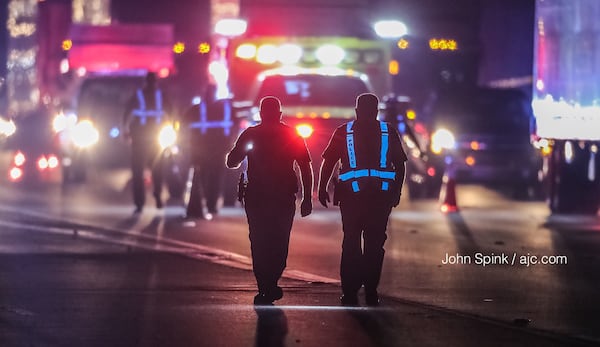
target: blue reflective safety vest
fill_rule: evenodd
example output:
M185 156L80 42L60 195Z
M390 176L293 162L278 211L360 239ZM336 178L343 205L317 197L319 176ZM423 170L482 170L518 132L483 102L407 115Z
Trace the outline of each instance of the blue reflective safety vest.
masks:
M199 120L196 122L190 123L189 127L191 128L200 129L202 134L206 133L207 129L212 128L223 128L224 134L225 136L229 136L233 125L233 121L231 119L231 103L228 99L224 102L223 113L223 119L216 121L211 121L207 120L207 106L205 102L200 103L199 108Z
M138 104L139 108L132 111L132 115L140 118L140 124L145 125L148 117L154 117L157 124L161 122L161 119L164 114L162 99L162 93L158 88L155 92L155 109L147 109L145 98L141 89L138 89L136 95L137 93Z
M381 139L380 162L379 168L365 168L357 169L357 160L354 145L354 138L353 127L354 121L350 121L346 127L346 144L349 161L349 169L344 172L340 173L339 178L341 182L350 181L353 192L360 192L360 187L359 182L362 177L374 177L381 180L381 190L386 192L389 188L389 183L395 179L396 175L395 171L391 170L387 167L387 155L389 144L388 124L380 121Z

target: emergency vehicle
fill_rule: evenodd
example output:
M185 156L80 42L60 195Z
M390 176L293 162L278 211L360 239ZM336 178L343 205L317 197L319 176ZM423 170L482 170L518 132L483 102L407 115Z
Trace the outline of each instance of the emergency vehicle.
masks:
M149 71L153 71L163 78L168 77L174 68L173 47L173 27L167 24L116 24L99 26L95 25L71 24L69 38L62 43L67 54L62 67L68 86L60 97L62 107L58 109L53 124L62 149L62 164L65 181L85 181L86 168L90 166L128 166L128 143L121 138L123 115L126 104L137 88L143 86L145 74Z
M295 128L306 141L313 160L313 167L318 170L321 161L320 156L335 128L355 117L355 99L360 93L373 92L380 96L389 94L391 89L391 76L388 69L391 59L391 42L372 36L325 35L314 32L314 28L306 25L295 29L291 35L284 35L273 26L273 31L265 31L252 21L228 20L231 25L225 29L231 29L238 25L249 30L240 30L237 35L223 35L227 40L226 48L209 65L209 72L217 88L217 96L232 96L235 117L240 131L259 120L258 109L260 98L269 95L277 96L282 102L283 122ZM231 186L237 186L237 179L230 178L226 186L226 196L232 195ZM304 29L313 29L311 33L303 34Z
M536 0L536 25L534 33L533 99L532 105L535 118L532 127L532 144L544 154L542 176L546 184L549 206L553 213L582 213L596 215L600 206L600 161L597 157L600 144L600 68L598 62L600 58L600 45L596 44L600 33L596 23L600 13L600 2L593 0L575 0L567 2L559 0Z

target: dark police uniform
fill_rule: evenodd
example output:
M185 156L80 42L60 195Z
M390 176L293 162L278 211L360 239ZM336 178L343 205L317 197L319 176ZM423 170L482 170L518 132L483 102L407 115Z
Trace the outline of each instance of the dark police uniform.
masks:
M245 208L249 225L249 234L253 264L253 269L257 282L259 293L255 299L255 304L262 294L266 297L266 303L280 298L282 294L277 284L286 266L290 234L296 207L296 194L299 188L296 174L294 170L294 161L298 162L300 167L309 167L311 159L304 140L290 127L278 121L266 123L264 120L261 124L248 128L241 133L233 148L227 156L227 165L232 168L247 156L247 167L248 181L244 199ZM312 169L310 173L312 187ZM304 199L311 199L310 195ZM303 181L304 185L310 184Z
M227 99L210 102L205 99L202 103L191 107L184 116L184 121L188 131L190 150L190 160L194 170L189 201L187 207L187 217L204 217L203 199L205 198L208 212L215 215L218 211L218 200L222 193L225 174L225 164L224 159L233 142L232 136L233 128L231 101Z
M383 262L387 223L391 210L398 202L404 174L404 163L407 159L397 132L390 124L372 119L358 119L337 128L322 156L326 162L333 163L341 162L339 178L334 196L334 204L339 203L344 231L340 272L344 297L353 304L359 290L363 284L368 297L372 295L372 301L378 302L377 291ZM364 240L364 251L362 245Z
M163 163L161 150L158 140L158 135L161 125L167 116L165 111L169 106L162 91L155 86L156 76L146 78L153 81L142 89L138 89L129 102L125 113L123 122L131 141L132 158L131 162L132 174L132 186L134 202L136 207L136 212L141 212L145 202L144 169L150 167L153 187L153 195L155 199L157 208L162 208L163 204L161 198L163 182Z

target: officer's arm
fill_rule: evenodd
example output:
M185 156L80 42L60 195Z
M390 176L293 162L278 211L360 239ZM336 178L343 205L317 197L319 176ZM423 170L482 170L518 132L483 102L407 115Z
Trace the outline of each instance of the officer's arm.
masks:
M331 201L329 195L327 191L327 186L332 175L334 168L336 164L336 161L330 159L324 158L321 165L319 178L318 193L318 197L319 201L324 207L328 207L327 203Z
M245 158L247 154L251 147L246 139L245 132L243 132L237 140L234 146L231 150L226 157L226 166L231 169L235 169L239 167L241 163Z
M301 216L305 217L312 213L312 194L314 181L313 174L312 165L310 161L301 161L297 163L301 173L301 178L303 189L303 196L301 206Z
M301 177L303 188L303 199L307 199L312 197L312 193L314 184L313 170L311 162L301 161L297 163L301 173Z

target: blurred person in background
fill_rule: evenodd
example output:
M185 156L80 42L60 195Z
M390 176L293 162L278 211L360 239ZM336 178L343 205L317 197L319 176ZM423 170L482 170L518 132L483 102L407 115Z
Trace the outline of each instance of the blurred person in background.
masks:
M146 197L144 181L144 172L146 167L150 167L155 202L158 209L163 207L162 195L163 181L163 163L162 152L158 140L161 124L167 120L171 107L170 102L159 87L156 73L148 72L145 79L145 85L136 91L128 103L123 118L124 136L131 142L131 149L132 189L135 208L134 214L142 212Z
M215 100L216 90L215 86L209 84L200 103L191 107L184 115L182 121L184 127L187 131L190 159L193 169L193 175L190 195L186 210L186 218L210 218L218 213L219 202L223 189L226 166L223 159L233 144L232 131L233 123L231 116L231 103L230 99ZM203 205L206 204L206 213Z

